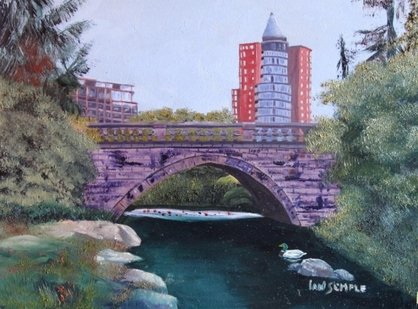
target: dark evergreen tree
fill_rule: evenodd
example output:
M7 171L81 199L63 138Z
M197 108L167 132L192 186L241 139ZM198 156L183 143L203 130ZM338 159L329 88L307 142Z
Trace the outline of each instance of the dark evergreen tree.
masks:
M340 58L337 64L337 69L340 73L337 77L342 79L346 78L349 73L349 68L350 64L353 60L354 52L347 49L345 41L342 35L340 35L340 37L337 43L337 47L339 51L340 57Z
M70 23L71 19L85 0L65 0L59 6L54 6L54 0L3 0L0 6L0 75L6 79L48 89L52 86L58 90L53 92L49 91L59 102L63 109L67 109L68 94L76 85L76 75L85 74L88 70L85 60L89 45L81 45L80 40L81 35L90 25L90 21L82 21Z
M363 47L365 51L371 52L371 56L366 61L376 61L385 62L392 58L397 54L403 50L397 40L397 34L395 28L395 20L399 18L404 12L406 0L362 0L364 8L369 9L384 10L386 13L386 24L378 27L372 30L360 30L356 32L362 36L362 38L357 44ZM355 2L359 0L351 0Z

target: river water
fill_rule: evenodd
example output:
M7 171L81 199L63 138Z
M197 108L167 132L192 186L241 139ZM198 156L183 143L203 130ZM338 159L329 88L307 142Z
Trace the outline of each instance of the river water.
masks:
M213 221L214 220L191 222L166 220L161 218L134 217L124 217L122 221L133 228L142 239L141 246L131 249L133 253L145 259L130 266L157 274L165 280L170 295L177 297L179 309L229 309L328 308L395 308L415 308L413 300L378 281L366 270L346 260L324 245L307 229L283 224L267 218L259 218ZM330 279L304 277L288 270L289 262L279 257L280 246L284 241L289 245L289 249L298 248L308 253L302 258L320 258L336 269L342 268L353 274L356 279L350 291L341 290L332 282L340 282ZM325 282L325 290L319 291ZM329 287L333 288L331 293Z

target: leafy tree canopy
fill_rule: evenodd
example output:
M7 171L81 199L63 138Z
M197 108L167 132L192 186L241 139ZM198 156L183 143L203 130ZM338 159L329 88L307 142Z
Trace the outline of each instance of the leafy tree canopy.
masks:
M85 58L91 45L80 43L81 34L90 27L90 21L82 21L70 23L71 19L85 0L66 0L55 6L55 0L5 0L0 3L0 76L6 79L20 82L34 86L42 87L59 102L62 109L71 112L77 112L76 106L69 98L69 93L79 86L76 76L84 74L89 70Z
M405 14L405 6L406 0L362 0L365 9L384 10L386 14L386 24L380 26L371 30L358 30L356 33L362 36L361 40L357 44L363 47L365 51L370 52L371 56L366 61L376 61L385 62L390 59L403 50L397 39L397 34L395 28L395 21ZM352 2L360 0L352 0Z
M187 108L183 108L175 110L167 107L162 107L164 108L141 112L140 114L130 119L130 121L135 122L209 122L228 123L232 123L235 121L234 117L229 109L225 108L221 110L208 112L207 114L199 113Z
M93 180L95 169L87 150L95 147L93 142L85 136L74 131L67 119L56 103L43 93L41 89L5 81L0 78L0 130L3 134L0 134L0 200L6 200L11 203L18 203L22 205L30 205L47 200L59 202L65 205L74 205L81 204L84 185L88 182Z
M334 154L335 162L328 174L328 180L339 184L342 190L338 200L338 213L331 219L320 226L317 231L322 237L368 268L374 270L389 282L400 286L411 294L418 283L418 273L410 273L416 262L416 253L405 250L405 248L416 248L418 244L418 229L416 223L418 219L418 121L418 58L409 52L395 57L385 64L370 62L362 63L345 80L328 82L322 95L323 102L336 105L335 118L321 118L318 125L306 137L308 147L311 151ZM391 248L383 253L381 248Z

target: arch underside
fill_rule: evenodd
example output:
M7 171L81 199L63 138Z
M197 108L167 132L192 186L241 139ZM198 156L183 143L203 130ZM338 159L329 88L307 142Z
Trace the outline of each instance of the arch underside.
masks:
M299 220L296 214L295 207L281 187L276 183L267 175L254 166L243 160L233 157L222 155L215 155L211 154L184 158L167 164L153 172L145 179L141 180L122 197L117 203L112 210L117 218L139 197L147 191L162 181L175 174L198 166L207 165L213 166L222 169L237 179L245 189L247 189L254 199L258 208L263 216L288 224L301 225Z

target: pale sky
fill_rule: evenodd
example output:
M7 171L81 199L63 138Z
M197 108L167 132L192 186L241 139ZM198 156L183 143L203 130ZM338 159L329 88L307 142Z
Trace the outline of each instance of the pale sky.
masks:
M354 31L362 29L371 29L382 24L383 16L372 18L362 8L361 1L353 3L349 0L89 0L78 12L75 19L89 19L95 24L84 36L84 41L92 41L93 47L88 57L91 67L90 72L84 76L106 81L130 84L134 85L134 99L139 105L141 111L165 107L176 108L187 108L204 113L226 107L231 109L231 89L238 88L238 47L239 43L261 42L261 38L271 11L275 16L280 30L287 38L289 45L303 45L312 49L312 116L323 115L332 116L333 107L321 105L317 97L321 91L321 83L337 77L336 66L339 56L336 44L341 33L349 46L354 46Z

